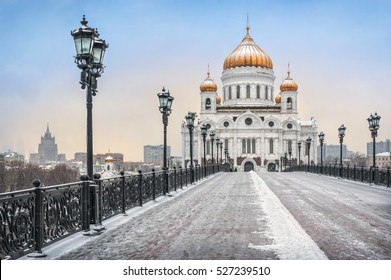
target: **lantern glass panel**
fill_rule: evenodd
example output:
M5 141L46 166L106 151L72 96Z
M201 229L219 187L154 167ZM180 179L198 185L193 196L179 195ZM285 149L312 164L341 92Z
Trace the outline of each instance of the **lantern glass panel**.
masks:
M190 115L187 115L185 118L188 126L190 126L192 123L192 119Z
M167 108L167 109L171 110L172 104L174 98L170 96L168 96L167 99L167 106L166 104Z
M374 119L374 124L375 126L379 126L380 120L380 116L376 115Z
M81 38L81 44L80 53L77 54L86 55L90 55L92 53L92 49L93 43L92 45L93 39L90 37L85 37Z
M102 46L97 45L99 46L94 46L93 51L93 63L96 64L102 64L103 56L104 51L103 50L101 47Z
M372 115L367 119L369 126L369 128L373 127L373 116Z
M80 55L81 54L82 44L82 38L75 38L74 40L76 52L77 55Z

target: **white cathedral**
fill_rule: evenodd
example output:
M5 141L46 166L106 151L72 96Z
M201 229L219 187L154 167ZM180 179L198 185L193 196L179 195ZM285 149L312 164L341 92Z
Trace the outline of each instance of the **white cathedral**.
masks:
M272 60L255 42L249 33L250 27L246 26L247 33L240 44L227 56L224 62L222 76L222 99L217 92L217 87L208 71L207 78L200 84L201 108L198 124L194 126L193 155L194 163L203 164L203 143L200 128L204 124L208 129L208 134L206 142L206 160L210 163L212 156L210 133L213 131L223 144L223 157L219 148L219 158L224 159L224 148L228 149L231 166L239 171L278 171L282 162L282 158L291 151L291 158L293 163L298 163L299 157L302 163L307 164L309 159L316 163L317 155L317 125L314 119L304 121L299 119L297 110L298 98L298 84L290 77L289 64L287 76L280 86L280 93L274 97L274 83L275 79ZM188 166L190 157L190 139L185 120L182 124L182 164ZM216 163L216 140L213 145L213 157ZM309 152L306 143L308 138L312 139ZM302 143L299 156L298 142Z

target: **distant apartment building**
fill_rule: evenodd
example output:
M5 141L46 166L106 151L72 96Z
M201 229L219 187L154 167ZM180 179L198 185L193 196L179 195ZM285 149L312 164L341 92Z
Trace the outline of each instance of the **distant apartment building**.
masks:
M0 156L0 160L6 162L4 163L9 163L15 161L24 162L25 158L23 157L25 156L18 153L11 151L7 151L9 152L2 153Z
M64 154L58 154L57 161L61 163L65 163L67 160L66 159L66 155Z
M375 157L375 162L376 166L382 169L387 169L385 168L391 167L391 153L389 152L383 152L381 153L377 153ZM373 166L373 156L371 155L367 157L367 166Z
M164 145L148 145L144 146L144 163L157 165L159 166L163 166L164 149ZM171 156L171 150L170 146L167 146L167 163L168 163Z
M170 168L174 167L179 168L181 166L182 162L182 157L180 156L171 156L169 162L169 166Z
M377 141L375 144L375 152L376 154L380 153L391 152L391 143L390 139L386 139L385 141ZM367 143L367 155L373 155L373 143L372 141Z
M323 162L326 163L332 163L339 162L340 158L340 145L324 144L323 147ZM349 159L353 156L353 152L348 150L346 145L344 143L342 146L342 159ZM321 147L319 144L317 147L317 156L318 162L320 162L321 154Z
M87 160L87 153L83 152L78 152L74 154L74 161L81 162L84 164L86 164Z

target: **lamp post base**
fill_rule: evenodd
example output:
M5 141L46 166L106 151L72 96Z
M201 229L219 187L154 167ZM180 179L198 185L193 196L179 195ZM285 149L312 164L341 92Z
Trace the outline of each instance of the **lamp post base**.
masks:
M40 258L48 256L45 254L46 253L40 252L34 251L36 252L33 252L27 255L28 257L35 258Z

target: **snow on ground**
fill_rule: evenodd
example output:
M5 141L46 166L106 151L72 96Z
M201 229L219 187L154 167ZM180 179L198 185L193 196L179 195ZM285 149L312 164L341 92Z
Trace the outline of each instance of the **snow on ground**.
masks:
M254 182L254 187L262 199L262 209L268 217L268 222L271 230L270 234L274 241L272 245L263 246L250 244L251 247L257 249L265 249L268 247L275 249L280 259L300 259L309 260L314 259L318 260L327 259L326 255L319 248L316 244L300 225L286 208L282 204L275 194L271 191L265 183L255 172L251 171L251 175Z
M391 259L391 190L381 186L371 186L361 183L313 174L299 173L259 173L261 177L308 234L325 253L329 259Z
M259 173L235 173L218 174L175 193L170 197L162 197L157 200L127 211L128 216L119 215L103 222L107 229L99 235L87 237L79 233L42 249L49 256L43 259L127 260L132 259L256 259L346 259L391 259L391 192L385 189L328 177L302 173Z
M75 249L59 257L59 259L181 259L274 259L278 258L273 249L261 250L250 248L249 244L271 245L273 241L266 223L261 221L267 219L262 213L261 205L259 194L255 193L250 173L223 173L203 182L180 195L164 201L153 208L131 218L124 224L111 231L103 232L100 236L92 237L90 241Z
M274 211L283 207L262 182L256 174L244 173L222 173L201 182L189 188L184 192L180 192L169 198L163 198L159 201L150 203L142 208L136 208L129 211L127 218L120 215L104 223L107 229L97 236L87 237L78 234L63 241L51 248L44 248L44 252L48 254L50 259L123 259L256 259L325 259L322 253L294 220L287 211Z

